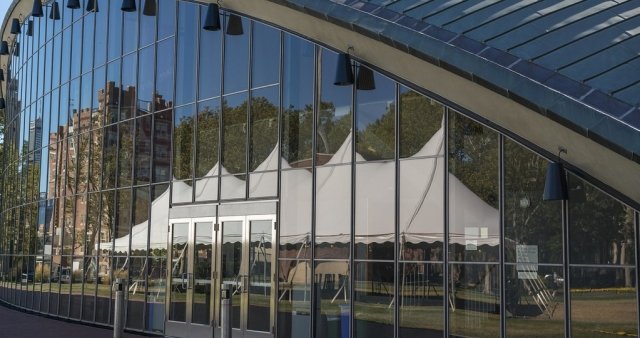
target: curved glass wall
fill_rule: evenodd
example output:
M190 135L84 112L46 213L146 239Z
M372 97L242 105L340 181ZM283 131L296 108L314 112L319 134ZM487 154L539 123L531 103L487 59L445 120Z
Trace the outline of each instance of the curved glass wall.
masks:
M278 337L440 337L444 335L472 337L564 337L568 329L573 337L605 336L609 333L638 335L637 247L639 214L574 174L569 174L569 202L542 202L547 160L509 137L365 64L354 62L358 83L348 87L333 85L338 54L311 41L243 16L240 31L204 31L205 5L189 1L158 1L155 13L120 11L121 1L97 0L98 11L70 10L59 0L60 20L50 20L51 2L44 5L44 17L33 19L33 35L17 35L7 73L7 101L0 220L0 299L24 308L61 317L105 324L113 323L112 281L121 277L128 281L126 327L137 331L162 332L165 325L169 207L194 203L227 203L251 200L279 200L275 331ZM223 27L231 14L222 12Z

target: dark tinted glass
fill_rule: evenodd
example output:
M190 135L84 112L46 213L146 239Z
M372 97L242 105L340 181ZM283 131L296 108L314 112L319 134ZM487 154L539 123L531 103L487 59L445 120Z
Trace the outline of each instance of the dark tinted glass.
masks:
M154 98L155 111L158 111L169 108L173 106L173 94L174 72L174 42L172 38L158 43L157 46L156 83L155 97Z
M136 91L137 57L137 53L133 53L126 56L122 59L122 84L120 102L120 114L119 121L127 120L133 117L136 101Z
M246 170L246 136L247 130L246 126L247 118L247 103L248 98L246 92L238 94L223 97L223 130L222 165L227 172L232 174L239 173L244 173Z
M198 103L197 127L196 156L196 177L214 176L218 174L218 168L214 168L218 162L220 111L220 99L213 99Z
M89 15L84 18L82 50L82 73L86 73L88 71L93 67L94 57L93 55L94 51L94 36L95 16Z
M187 179L193 177L193 165L192 160L194 123L195 109L195 105L187 105L189 106L180 107L175 109L174 128L173 164L173 176L177 179Z
M196 95L196 76L198 33L198 29L199 6L193 3L179 2L178 9L177 52L177 56L176 63L177 67L176 72L176 106L195 101Z
M132 174L134 143L133 145L134 127L134 120L129 120L124 122L123 122L118 125L119 129L118 160L118 186L122 187L125 186L130 186L132 182Z
M284 37L283 84L282 159L286 161L283 166L288 165L292 167L311 166L312 150L314 87L314 45L307 41L286 33Z
M278 148L277 150L278 130L279 94L279 86L268 87L252 91L250 113L251 119L250 123L251 127L250 134L250 162L249 171L277 170L278 166L277 162ZM271 162L266 160L271 158Z
M140 25L139 28L139 46L142 47L149 45L155 41L156 31L156 21L157 15L144 15L143 9L138 11ZM141 0L139 8L143 8L146 2L152 0ZM153 0L156 4L157 4L157 0Z
M170 177L171 149L171 137L173 122L173 114L171 110L166 110L154 114L153 153L153 157L152 172L153 182L162 182L169 181Z
M150 113L153 108L153 101L154 95L153 91L154 85L154 78L155 46L152 45L139 51L138 75L137 79L138 83L137 94L137 114L140 115Z
M199 46L200 50L199 61L199 100L205 99L220 95L222 60L222 47L221 42L222 30L216 31L209 31L202 29L198 29L200 36L200 42ZM200 7L200 14L201 22L204 22L206 15L206 7Z
M175 24L176 6L177 2L171 1L158 1L158 28L157 39L161 40L169 36L174 35L175 31Z
M134 184L139 184L151 182L151 169L152 127L152 116L149 115L136 119L135 151L134 172Z
M140 5L140 1L136 0L137 4L138 11L134 12L123 12L123 33L122 37L123 49L123 54L126 54L136 49L138 45L138 12L141 8Z
M96 0L99 7L99 11L91 15L95 16L95 36L94 40L95 50L95 65L101 65L105 63L107 54L107 17L108 13L107 8L107 1Z
M108 60L112 60L117 57L121 56L122 46L122 13L123 13L120 9L121 5L121 1L109 1L109 5L108 12L109 10L108 23Z
M403 158L415 156L428 156L441 154L443 146L443 120L444 106L441 104L404 86L400 86L399 129L399 157Z
M356 152L366 160L393 159L395 155L395 84L396 83L374 71L373 78L375 85L375 89L369 90L358 90L356 96L356 126L357 130L356 145ZM369 71L364 65L360 65L357 71L365 73ZM357 161L363 160L357 157Z
M253 22L252 53L252 87L254 88L279 82L280 58L280 32L276 29L257 22Z
M243 18L242 23L244 30L244 34L240 35L225 35L224 76L224 93L227 94L249 89L248 88L249 49L249 20ZM225 24L229 17L225 16Z

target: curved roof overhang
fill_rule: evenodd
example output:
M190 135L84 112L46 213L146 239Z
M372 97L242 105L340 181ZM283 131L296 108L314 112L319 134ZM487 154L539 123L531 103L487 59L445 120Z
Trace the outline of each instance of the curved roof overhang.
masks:
M566 80L535 64L524 61L517 67L510 67L516 61L512 55L468 38L368 3L351 0L245 0L220 2L222 8L245 14L307 37L335 49L344 51L353 46L353 56L429 92L455 107L472 113L496 126L506 133L526 142L553 157L559 146L567 147L568 153L561 159L570 167L593 178L623 195L622 200L637 207L640 203L640 140L640 130L632 125L635 118L640 122L640 110L578 83ZM14 0L4 20L0 33L5 41L9 35L9 24L12 18L23 18L30 14L32 1ZM8 64L7 56L2 56L0 64Z

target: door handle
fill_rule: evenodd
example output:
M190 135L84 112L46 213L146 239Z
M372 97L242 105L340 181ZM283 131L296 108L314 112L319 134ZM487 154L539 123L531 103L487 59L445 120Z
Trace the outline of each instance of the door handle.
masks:
M248 284L249 280L249 276L248 275L244 275L242 279L242 292L244 293L248 293L249 286Z
M181 287L184 289L188 289L188 274L183 273L182 275L181 273Z
M193 277L194 277L193 273L188 273L187 276L187 289L192 289L193 287Z

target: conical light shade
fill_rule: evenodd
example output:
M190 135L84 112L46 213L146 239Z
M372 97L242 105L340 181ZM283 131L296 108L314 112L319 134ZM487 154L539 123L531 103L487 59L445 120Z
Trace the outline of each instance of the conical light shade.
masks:
M33 20L29 20L27 23L27 33L26 31L27 36L33 36Z
M98 5L97 0L89 0L87 1L86 10L88 12L98 12Z
M20 56L19 53L19 43L16 42L14 47L14 51L13 51L14 56L18 57Z
M50 13L49 18L53 20L60 20L60 14L59 7L57 1L54 1L52 4L52 8Z
M563 200L568 200L567 184L566 177L564 171L563 164L555 162L550 162L547 167L547 170L545 180L545 185L543 195L543 201Z
M148 16L155 16L157 12L157 7L156 0L145 0L143 11L143 15Z
M352 85L354 82L354 78L352 66L351 61L349 54L344 53L340 53L338 56L334 85L344 86L348 85Z
M34 17L42 17L43 15L43 10L41 0L34 0L32 11L31 15Z
M221 26L220 23L220 19L219 6L216 4L209 4L207 9L205 21L203 26L203 30L214 31L220 30Z
M4 72L1 68L0 71L0 82L4 81L5 80L4 76Z
M77 9L81 7L80 4L79 0L69 0L67 1L67 5L66 7L70 9Z
M136 11L136 1L134 0L123 0L122 3L121 10L127 12L132 12Z
M2 41L0 45L0 55L8 55L9 53L8 47L8 43L6 41Z
M228 18L227 28L226 33L229 35L242 35L243 31L242 20L240 16L234 14L230 14Z
M366 67L361 65L358 72L356 82L356 88L359 90L375 90L375 83L374 74L372 70Z
M11 34L20 34L21 32L19 19L15 18L12 19Z
M0 109L5 109L6 105L5 100L3 97L0 97Z

